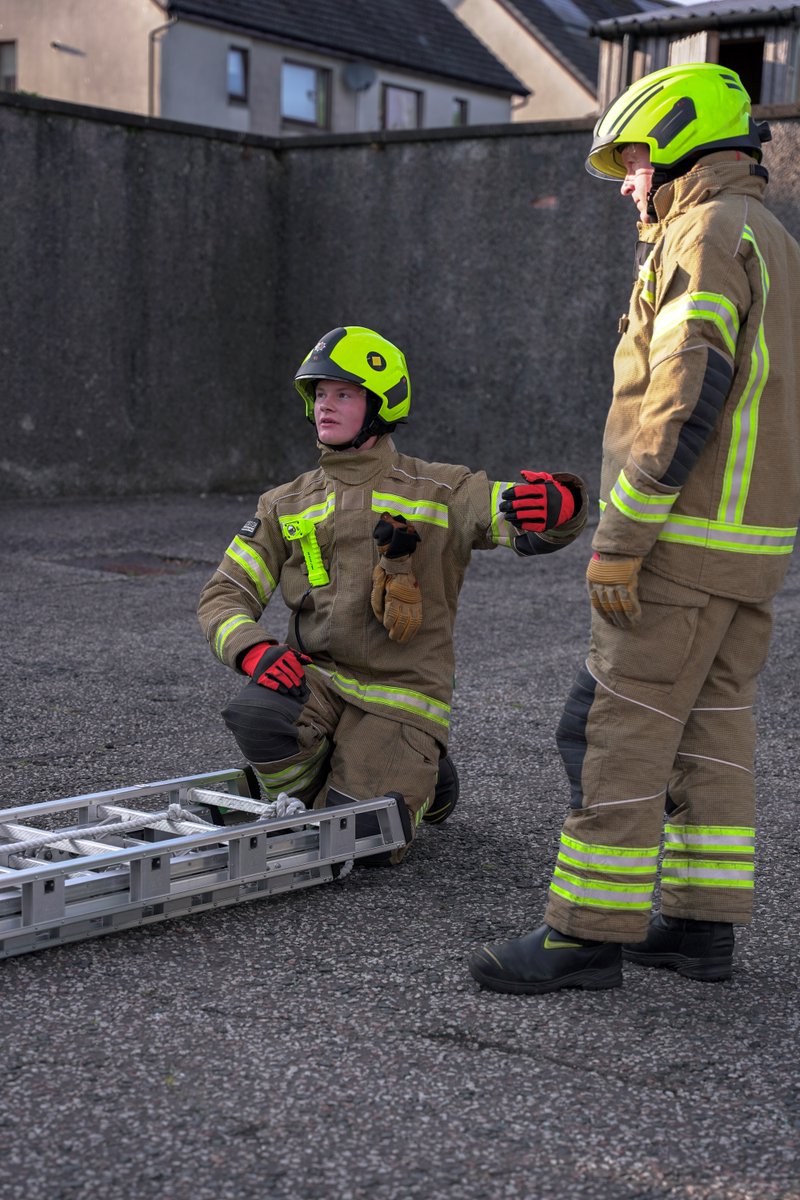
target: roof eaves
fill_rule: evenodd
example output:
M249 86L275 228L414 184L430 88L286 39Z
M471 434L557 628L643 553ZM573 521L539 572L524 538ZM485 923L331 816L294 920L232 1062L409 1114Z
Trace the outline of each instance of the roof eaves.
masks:
M524 14L515 5L512 0L499 0L500 4L533 36L541 43L544 47L594 98L597 94L597 82L588 79L580 69Z
M699 28L711 29L745 25L783 24L800 21L800 6L759 8L755 5L748 10L738 9L725 12L696 12L670 8L657 9L649 13L634 14L624 17L606 19L591 26L589 32L593 35L609 41L631 32L639 32L653 34L690 32Z
M294 38L282 33L274 33L232 19L223 21L194 10L190 0L168 0L168 12L177 16L181 15L198 24L225 30L237 30L243 36L249 36L255 39L304 49L327 57L350 61L367 61L361 53L341 48L333 48L328 44L301 37ZM454 80L495 94L529 96L531 91L503 64L497 59L498 66L503 68L510 81L514 81L516 86L507 87L460 73L441 71L437 73L423 66L419 66L386 57L372 60L375 65L390 66L396 69L431 79Z

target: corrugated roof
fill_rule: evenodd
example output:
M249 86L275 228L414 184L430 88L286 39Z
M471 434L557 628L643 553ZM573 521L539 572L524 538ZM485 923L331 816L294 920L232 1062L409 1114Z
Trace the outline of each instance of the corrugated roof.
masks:
M593 26L605 19L637 15L654 6L653 0L501 0L505 7L524 25L529 28L572 74L592 92L596 93L599 51L599 42L590 34Z
M440 0L258 0L169 0L169 14L191 17L326 53L409 69L419 74L456 79L509 94L528 95L528 90Z
M653 33L662 32L677 32L684 30L795 21L800 21L800 6L789 0L707 0L703 3L656 8L646 13L599 20L594 31L598 36L606 38L634 30Z

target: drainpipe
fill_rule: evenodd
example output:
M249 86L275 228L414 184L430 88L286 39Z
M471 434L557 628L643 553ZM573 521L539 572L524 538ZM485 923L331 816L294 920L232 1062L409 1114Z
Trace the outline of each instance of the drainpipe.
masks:
M173 25L177 23L177 16L173 16L168 21L149 31L148 38L148 116L154 116L155 99L154 94L155 78L155 39L157 35L163 32Z

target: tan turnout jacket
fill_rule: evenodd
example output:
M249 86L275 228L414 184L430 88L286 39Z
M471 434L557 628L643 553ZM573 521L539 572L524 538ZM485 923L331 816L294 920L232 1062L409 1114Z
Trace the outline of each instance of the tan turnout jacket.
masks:
M483 472L472 473L464 466L427 462L398 453L391 438L384 435L371 450L339 452L323 448L318 468L261 495L255 516L231 542L218 569L202 591L198 612L201 626L217 658L233 669L248 647L271 638L259 619L278 586L289 609L299 614L299 636L316 669L325 672L335 690L354 705L422 728L446 746L454 672L453 630L459 593L472 550L512 545L517 532L498 511L501 494L511 483L490 481ZM423 622L419 633L405 645L393 642L370 608L370 589L378 552L372 533L382 511L404 515L421 535L410 564L422 590ZM309 588L308 568L301 543L284 536L285 522L302 517L312 521L329 584ZM538 538L540 552L571 543L586 520L586 500L582 487L583 503L569 523ZM287 641L298 649L294 618L290 620ZM575 476L561 474L557 478L581 486Z
M764 205L765 173L752 159L727 152L710 155L683 177L659 189L654 199L659 223L640 226L639 269L614 362L615 388L605 430L601 487L602 514L593 543L596 550L645 557L648 570L693 588L746 601L765 601L779 589L795 540L800 500L800 248Z

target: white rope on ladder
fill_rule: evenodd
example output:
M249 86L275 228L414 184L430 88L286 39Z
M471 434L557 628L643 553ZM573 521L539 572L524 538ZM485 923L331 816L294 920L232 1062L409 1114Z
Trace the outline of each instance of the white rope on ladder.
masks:
M32 834L29 827L7 823L0 823L0 837L5 838L5 843L0 840L0 853L5 852L14 857L21 856L46 848L83 853L77 850L77 844L93 837L130 832L145 827L188 836L194 833L211 831L219 827L190 811L181 807L180 803L172 803L165 812L139 813L126 819L119 819L119 814L125 809L115 809L111 806L100 806L97 811L111 813L96 825L83 827L68 837L56 830ZM276 819L291 816L307 811L303 802L284 793L280 793L276 801L261 805L259 813L262 819Z

